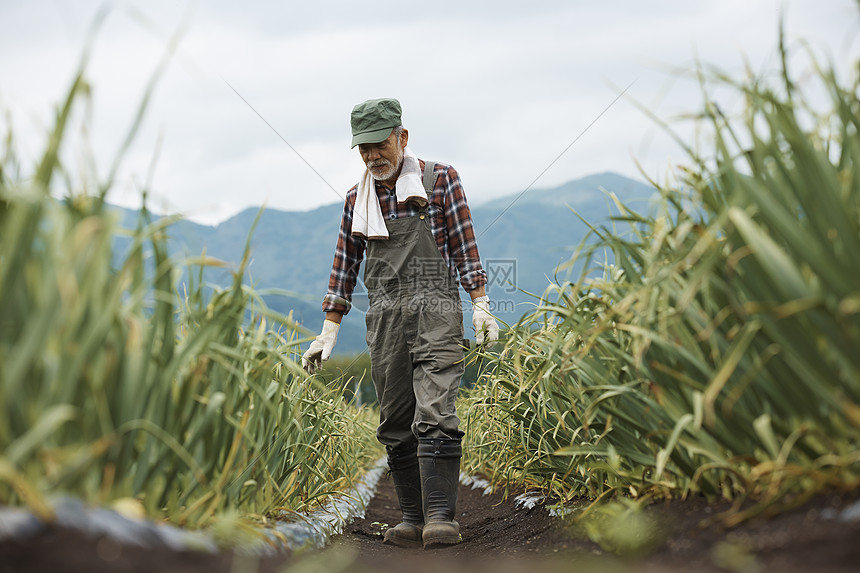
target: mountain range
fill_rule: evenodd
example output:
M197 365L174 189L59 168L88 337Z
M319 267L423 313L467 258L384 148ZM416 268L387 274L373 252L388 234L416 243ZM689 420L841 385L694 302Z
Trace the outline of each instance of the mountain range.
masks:
M489 280L487 290L499 319L511 324L530 308L536 299L527 293L541 294L555 276L558 265L567 262L589 229L580 217L594 225L606 224L611 214L618 211L611 206L610 192L640 212L656 190L649 185L614 173L601 173L574 180L554 188L533 189L470 206L479 249ZM281 289L292 292L292 296L266 296L267 305L281 312L293 311L293 317L314 333L320 328L324 316L321 310L321 301L326 292L342 209L341 202L302 212L265 209L253 233L249 282L259 289ZM182 219L169 228L169 251L173 254L199 255L205 248L206 255L230 262L240 261L249 231L260 209L250 208L213 227ZM338 336L336 354L352 354L365 351L362 288L360 283L356 290L353 309L345 318ZM229 284L230 273L223 269L208 269L206 278L209 283ZM123 226L132 227L137 219L137 211L120 209ZM470 325L470 305L464 306L467 337L474 338ZM120 256L125 244L118 242L116 256ZM462 299L469 298L461 290Z

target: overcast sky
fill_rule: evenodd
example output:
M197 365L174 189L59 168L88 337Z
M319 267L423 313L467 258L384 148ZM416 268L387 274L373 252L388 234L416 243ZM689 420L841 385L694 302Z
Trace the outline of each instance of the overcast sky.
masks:
M178 50L157 87L143 127L124 164L110 201L134 207L154 156L159 149L152 185L153 206L212 224L252 205L299 211L340 201L364 169L356 151L350 149L349 112L356 103L381 96L400 99L411 146L418 156L455 165L472 203L522 191L541 174L534 187L545 188L607 169L639 179L637 160L648 176L661 179L685 157L634 102L667 119L699 108L699 86L681 74L699 60L742 77L746 61L755 72L777 69L777 25L783 17L790 46L800 52L798 39L805 39L818 55L835 61L845 77L860 55L860 19L856 0L688 0L548 1L326 2L200 1L153 0L115 4L96 36L86 76L91 85L91 105L76 116L76 135L88 115L86 133L102 178L134 117L143 90L177 29L185 28ZM86 0L0 1L0 128L6 131L10 118L25 171L37 160L55 107L69 87L97 10L105 3ZM73 171L84 155L72 144L63 156ZM284 142L225 82L230 84L288 143ZM546 169L579 135L579 139L550 168ZM613 100L632 83L627 93L612 106Z

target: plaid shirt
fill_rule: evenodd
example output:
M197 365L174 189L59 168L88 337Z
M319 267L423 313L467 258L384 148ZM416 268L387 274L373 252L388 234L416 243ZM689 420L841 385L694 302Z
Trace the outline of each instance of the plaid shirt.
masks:
M433 235L440 252L453 277L458 275L461 285L468 292L486 284L487 277L480 261L469 208L456 170L448 165L437 163L434 170L437 175L436 183L431 195L428 210ZM357 185L347 192L328 289L322 307L324 311L350 312L352 296L367 243L366 239L352 236L352 223L357 191ZM375 187L384 219L416 216L420 210L412 201L398 205L395 190L389 190L377 182ZM423 172L424 162L420 161Z

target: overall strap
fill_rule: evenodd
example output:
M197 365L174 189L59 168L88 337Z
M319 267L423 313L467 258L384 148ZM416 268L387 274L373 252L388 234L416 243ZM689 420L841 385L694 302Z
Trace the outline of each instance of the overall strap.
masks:
M427 194L429 200L436 182L437 176L434 172L436 163L427 161L425 164L423 175L423 186Z

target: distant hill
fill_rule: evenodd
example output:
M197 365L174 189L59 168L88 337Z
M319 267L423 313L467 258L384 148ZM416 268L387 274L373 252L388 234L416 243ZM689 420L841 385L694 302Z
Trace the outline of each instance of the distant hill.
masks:
M578 179L550 189L533 189L471 206L481 256L490 280L488 291L503 321L512 322L528 310L534 299L520 292L516 288L539 294L546 288L557 266L570 258L574 248L587 233L587 227L572 210L593 224L604 223L612 211L606 193L614 193L623 201L640 207L655 191L653 187L614 173L603 173ZM339 202L301 213L268 209L264 212L252 238L252 262L250 266L250 281L260 289L276 288L291 291L295 296L267 297L267 304L283 313L292 310L294 317L312 331L318 331L322 321L321 302L327 288L342 206ZM239 261L246 239L258 209L247 209L214 227L183 221L171 227L169 247L172 254L198 255L205 248L207 255L227 261ZM354 309L345 319L338 337L337 354L352 354L366 349L362 304L357 297ZM207 274L207 280L220 285L229 282L229 272L214 269ZM121 209L124 225L132 227L138 215L135 211ZM117 246L118 255L129 245L119 239ZM465 312L465 322L469 326L470 312Z
M605 172L570 181L554 188L542 189L531 189L523 193L517 193L479 204L480 209L503 209L509 206L512 200L516 198L516 205L538 205L552 207L569 207L581 212L597 208L601 217L605 216L606 197L600 190L614 193L622 198L635 199L639 198L646 199L655 191L651 186L612 172Z

